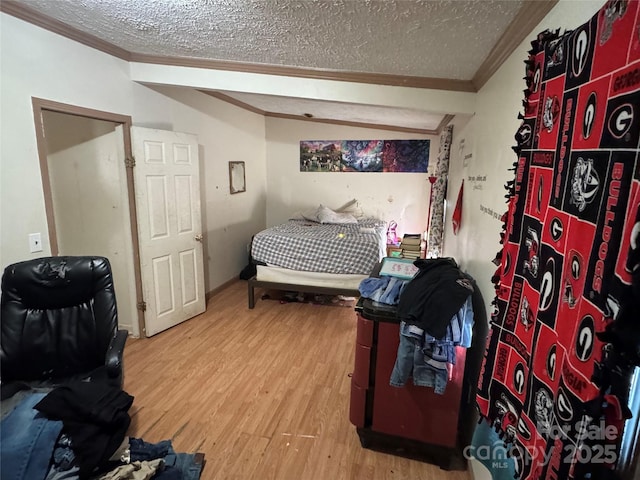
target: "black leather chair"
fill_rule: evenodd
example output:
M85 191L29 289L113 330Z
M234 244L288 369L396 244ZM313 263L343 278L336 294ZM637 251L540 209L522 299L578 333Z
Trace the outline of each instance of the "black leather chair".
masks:
M123 376L123 353L128 331L119 329L115 292L109 261L103 257L80 257L62 256L35 259L6 266L2 278L1 313L0 366L3 394L7 384L24 383L41 386L54 386L67 380L100 373L108 381L117 383L122 388Z

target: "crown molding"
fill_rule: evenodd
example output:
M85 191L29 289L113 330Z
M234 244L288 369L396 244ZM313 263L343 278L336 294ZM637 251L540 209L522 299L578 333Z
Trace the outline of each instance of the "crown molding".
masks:
M529 37L530 33L555 6L559 0L525 0L521 8L514 19L504 32L476 73L471 81L477 92L484 85L523 41Z
M10 15L42 28L98 50L126 61L130 61L132 53L128 51L90 34L79 30L64 23L40 13L22 4L12 0L0 0L0 12Z
M387 125L365 123L330 119L316 118L308 118L302 115L282 114L280 113L266 112L265 117L277 118L313 122L363 128L383 130L426 135L437 135L437 131L429 129L420 129Z
M439 135L443 129L444 128L453 120L454 116L455 115L450 114L446 114L443 118L436 130L437 134Z
M200 92L228 103L234 105L238 107L257 114L265 116L267 112L251 105L219 92L215 91L199 90Z
M427 129L419 129L404 127L357 122L318 118L315 117L309 118L302 115L286 114L264 111L243 102L232 97L216 91L199 90L203 93L223 101L252 112L267 117L330 124L364 128L412 133L424 135L437 135L438 131ZM447 115L443 118L443 122L448 117L453 118L453 115ZM449 118L446 123L450 122Z

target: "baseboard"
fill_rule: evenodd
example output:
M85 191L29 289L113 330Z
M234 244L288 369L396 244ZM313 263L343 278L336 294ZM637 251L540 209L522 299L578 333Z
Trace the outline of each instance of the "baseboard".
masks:
M234 283L240 281L237 277L234 277L215 288L205 294L205 299L207 303L211 298L212 297L221 291L225 289Z

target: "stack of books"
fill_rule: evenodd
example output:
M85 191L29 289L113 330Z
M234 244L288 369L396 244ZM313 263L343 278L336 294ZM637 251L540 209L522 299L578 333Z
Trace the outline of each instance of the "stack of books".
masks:
M421 244L422 240L420 234L404 234L400 245L401 251L401 258L405 258L414 260L420 258L421 258Z

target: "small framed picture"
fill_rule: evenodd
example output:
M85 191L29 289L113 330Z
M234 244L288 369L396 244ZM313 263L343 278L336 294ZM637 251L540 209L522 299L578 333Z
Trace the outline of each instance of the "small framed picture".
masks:
M229 171L230 189L230 193L233 194L247 191L246 190L245 177L245 161L233 161L229 163Z

